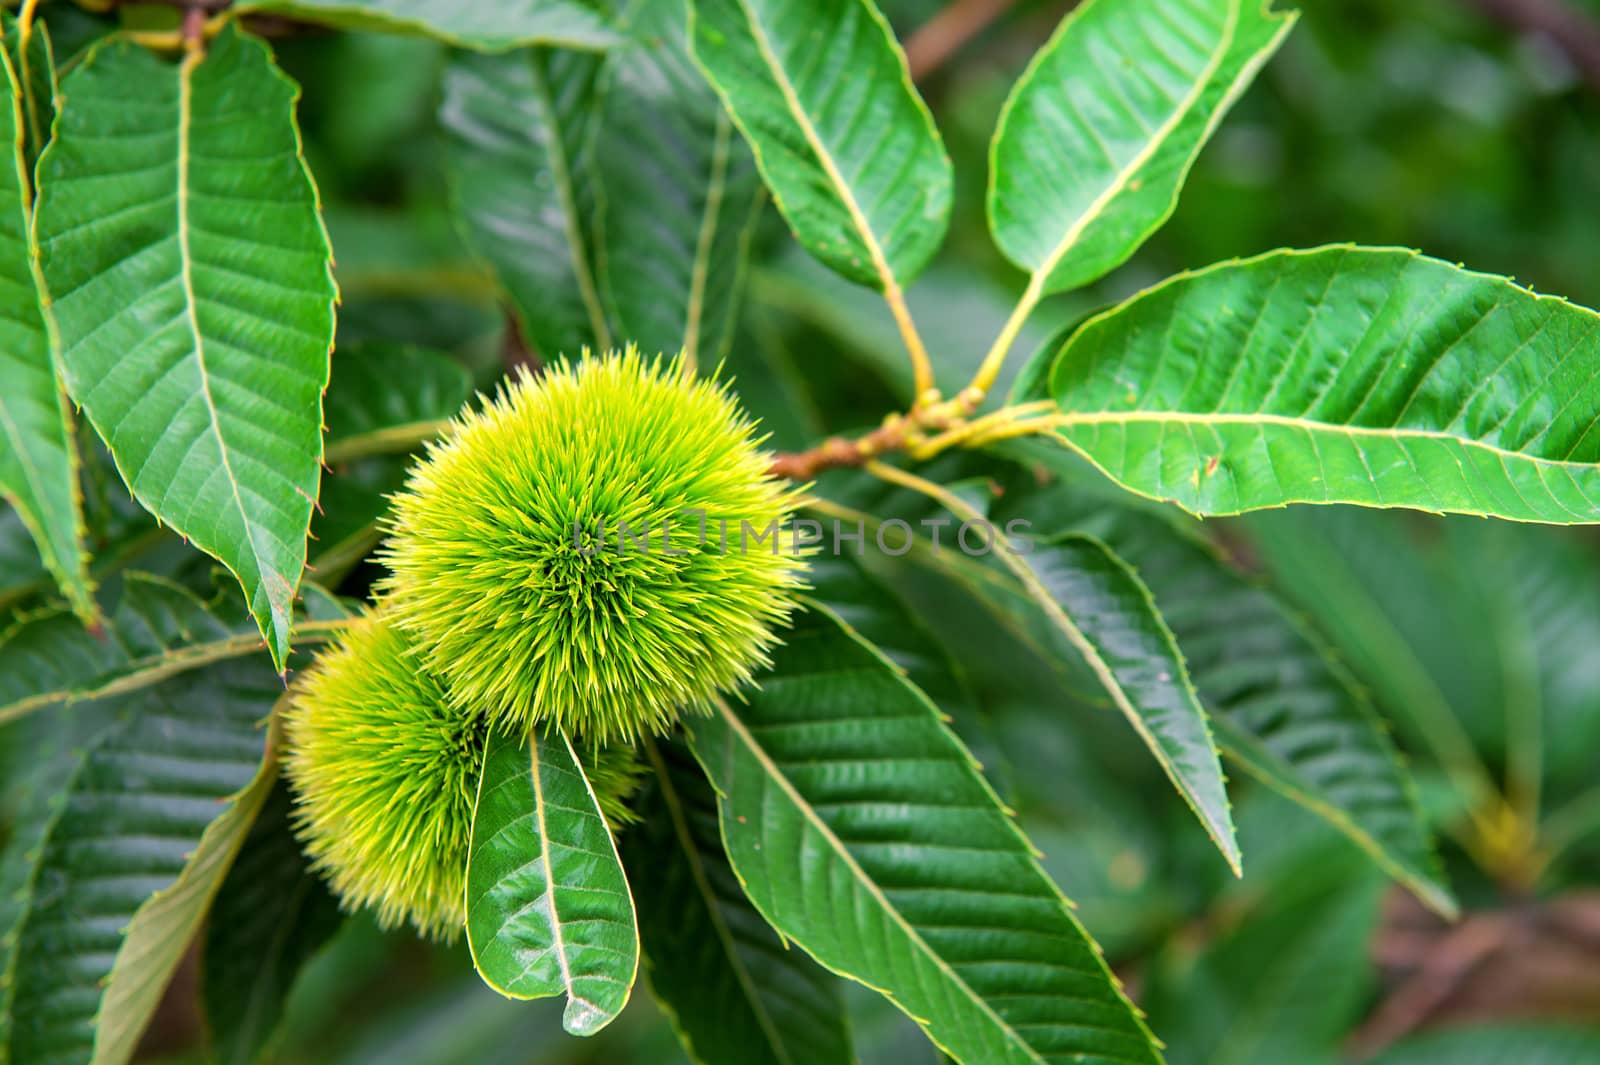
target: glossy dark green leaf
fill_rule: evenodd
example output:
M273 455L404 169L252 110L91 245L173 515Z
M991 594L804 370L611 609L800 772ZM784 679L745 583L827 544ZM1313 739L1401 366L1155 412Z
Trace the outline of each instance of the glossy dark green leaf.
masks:
M1334 247L1304 252L1280 252L1178 276L1088 323L1061 349L1052 378L1053 397L1062 408L1055 435L1130 490L1205 514L1228 514L1298 502L1417 508L1556 523L1600 522L1600 314L1405 250Z
M645 969L652 991L669 1016L691 1059L704 1065L845 1065L855 1060L838 980L801 951L791 949L753 908L729 862L720 837L715 794L689 752L679 743L660 741L646 751L656 775L635 806L641 820L621 836L623 862L651 886L637 897Z
M140 503L238 576L275 661L283 668L289 650L292 603L305 565L306 535L319 486L323 389L328 379L334 296L329 249L293 119L297 87L274 66L267 46L230 26L200 51L173 65L129 41L111 41L95 48L66 78L54 139L41 158L37 228L40 258L69 387L109 449Z
M576 356L585 347L608 348L612 340L599 295L592 235L593 187L588 177L600 59L579 53L534 49L501 56L455 55L446 70L440 117L448 138L445 162L454 210L473 249L490 264L516 311L525 339L543 357Z
M8 939L9 996L0 1030L8 1039L0 1055L16 1065L120 1065L127 1062L276 775L262 723L283 687L265 663L235 662L173 680L138 695L119 711L119 722L97 739L71 749L65 771L53 783L50 823L32 854L33 873Z
M607 56L602 92L603 105L592 173L599 193L597 256L602 294L619 334L649 352L687 350L689 357L709 370L717 365L732 339L750 234L763 196L750 151L737 135L718 98L695 67L688 52L686 7L682 0L640 0L632 5L630 28L636 42Z
M135 572L122 577L120 597L100 633L90 633L64 612L42 614L0 637L0 723L48 708L131 693L212 663L255 655L263 649L260 636L246 616L231 617L225 603L206 604L185 588L161 578ZM342 617L307 618L303 610L296 613L296 635L308 643L325 640L344 625ZM330 602L328 595L308 582L302 588L303 598Z
M0 1065L18 1065L13 1037L17 1016L14 1006L21 958L18 949L23 929L33 914L42 888L44 849L66 807L66 787L76 776L89 748L120 723L115 706L102 704L81 709L81 713L36 719L7 726L2 734L7 743L26 747L26 756L8 759L4 781L5 797L14 815L5 847L0 847Z
M1365 693L1300 617L1283 606L1271 593L1240 574L1203 541L1173 526L1166 518L1125 507L1095 505L1070 486L1031 507L1015 502L1001 514L1028 513L1040 532L1081 527L1103 538L1137 569L1175 635L1225 755L1234 763L1327 821L1368 854L1377 865L1438 911L1453 914L1455 906L1421 816L1414 789L1384 726Z
M1139 735L1237 874L1241 869L1241 859L1230 816L1224 778L1207 717L1174 636L1139 574L1097 538L1075 534L1047 540L1006 534L988 525L981 511L953 492L941 490L938 499L961 523L990 528L985 534L994 554L1021 582L1023 589L1053 628L1085 661L1101 687Z
M928 109L912 86L904 57L886 20L870 0L691 0L690 32L693 52L752 147L768 188L803 246L828 266L854 281L890 292L903 287L930 259L942 241L948 223L953 183L950 163Z
M251 1065L273 1041L290 988L301 968L341 926L344 916L320 877L310 870L290 826L292 799L281 781L270 794L217 894L208 919L202 957L202 995L207 1025L218 1065Z
M1070 626L1082 634L1085 656L1101 683L1150 748L1237 874L1242 867L1220 764L1210 726L1173 633L1137 572L1099 541L1086 536L1071 536L1036 545L1023 560L1035 579L1024 582L1048 593L1047 614L1065 632Z
M424 35L463 47L489 51L501 51L528 45L557 45L578 49L601 49L619 40L596 4L586 0L500 0L491 4L473 0L451 0L442 4L436 0L246 0L233 6L235 12L279 15L348 29L377 30Z
M1213 130L1292 27L1296 16L1268 11L1269 0L1086 0L1067 16L1013 89L994 135L988 202L990 225L1000 246L1015 263L1034 273L1038 292L1050 292L1087 285L1126 260L1172 214L1188 171Z
M97 615L87 568L74 420L52 351L30 252L31 172L24 150L27 100L21 95L13 55L6 56L0 82L0 140L12 147L0 169L0 495L12 505L29 531L46 566L80 617L91 622ZM11 52L16 25L5 25L7 51Z
M487 985L509 998L528 999L567 995L563 1026L574 1035L591 1035L608 1025L627 1003L638 968L639 940L630 890L613 839L569 741L561 734L538 734L531 741L495 734L490 741L476 803L467 878L467 932L474 963Z
M768 673L737 710L726 704L692 723L693 748L718 792L722 832L732 861L752 901L773 926L831 968L889 995L934 1041L962 1062L987 1063L1063 1061L1159 1062L1152 1039L1057 888L1042 873L1025 838L932 705L892 664L821 607L797 617Z

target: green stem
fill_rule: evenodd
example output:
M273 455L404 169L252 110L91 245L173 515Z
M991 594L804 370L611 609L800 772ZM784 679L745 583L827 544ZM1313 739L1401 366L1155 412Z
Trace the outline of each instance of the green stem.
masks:
M1041 269L1032 276L1028 286L975 375L968 390L968 394L975 394L981 399L993 386L1025 323L1044 295L1044 286L1049 270Z
M450 425L448 419L408 423L342 438L328 445L323 460L330 465L375 456L409 452L426 442L442 435Z

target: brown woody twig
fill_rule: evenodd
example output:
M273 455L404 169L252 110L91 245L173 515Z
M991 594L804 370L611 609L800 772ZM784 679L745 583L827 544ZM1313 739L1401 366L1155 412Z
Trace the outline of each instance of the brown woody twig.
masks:
M965 397L919 409L910 414L893 414L877 429L857 438L831 437L818 446L802 452L776 454L769 468L772 476L797 481L809 481L828 469L860 466L877 457L900 450L923 438L925 429L945 429L971 411Z
M915 31L906 41L905 51L913 80L921 80L933 72L957 51L1015 5L1016 0L955 0Z

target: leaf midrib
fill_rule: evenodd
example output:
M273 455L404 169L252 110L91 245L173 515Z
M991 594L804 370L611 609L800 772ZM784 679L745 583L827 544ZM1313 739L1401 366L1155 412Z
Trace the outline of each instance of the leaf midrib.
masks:
M977 1008L989 1017L1004 1036L1022 1049L1031 1060L1046 1065L1046 1060L1013 1029L926 941L891 902L872 878L862 868L842 841L820 817L722 699L714 700L720 715L758 761L803 817L821 833L863 888L878 901L882 909L903 931L910 941L960 988Z
M132 660L107 671L112 679L96 686L79 689L58 689L31 696L0 706L0 726L51 705L70 704L130 693L196 668L256 652L261 646L261 635L252 633L234 636L219 640L187 645ZM309 621L293 630L296 637L314 642L328 639L348 626L349 622L343 618L321 621Z
M534 814L538 830L540 847L539 860L544 869L545 887L548 900L553 952L557 960L563 985L570 998L575 998L570 963L566 953L565 939L558 910L555 881L551 859L543 790L542 771L539 750L540 737L534 735L528 742L530 773L534 803Z
M718 108L710 179L695 249L687 309L684 342L684 357L687 368L693 372L697 364L705 295L709 274L709 262L719 224L720 211L725 197L731 152L731 123L724 109Z
M543 63L543 51L529 51L526 57L535 89L548 124L550 163L562 210L562 224L571 258L575 278L596 343L603 351L611 346L610 330L600 302L593 271L578 223L578 207L570 163L554 98Z
M206 362L205 343L198 319L198 302L192 278L192 256L189 238L190 222L189 218L193 80L195 69L204 61L205 53L197 47L188 51L179 68L179 104L176 206L176 232L180 261L180 280L200 378L200 391L218 446L221 465L244 530L255 572L254 579L261 591L267 595L275 642L287 651L287 634L282 631L271 593L266 590L267 575L263 563L264 556L257 540L257 530L244 504L210 383L211 375ZM274 659L280 658L279 647L274 647Z
M1394 427L1351 426L1302 417L1261 413L1167 412L1147 411L1108 411L1064 414L1051 419L1052 428L1061 429L1108 424L1137 423L1172 423L1203 425L1271 425L1311 432L1383 439L1392 442L1407 439L1430 439L1448 442L1490 453L1503 460L1510 459L1564 469L1571 467L1593 469L1595 464L1566 459L1554 459L1509 449L1470 437L1440 430Z

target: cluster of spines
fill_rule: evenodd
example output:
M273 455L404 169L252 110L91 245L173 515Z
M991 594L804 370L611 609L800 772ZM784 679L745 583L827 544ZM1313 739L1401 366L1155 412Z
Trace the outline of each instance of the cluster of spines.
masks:
M792 607L802 565L785 530L798 496L773 476L753 424L741 414L723 382L685 377L677 360L647 359L631 349L619 356L553 367L538 379L524 373L459 422L415 469L396 503L383 556L392 573L383 587L397 623L411 635L453 699L515 727L547 722L599 742L627 741L669 728L683 708L746 682L761 667Z

